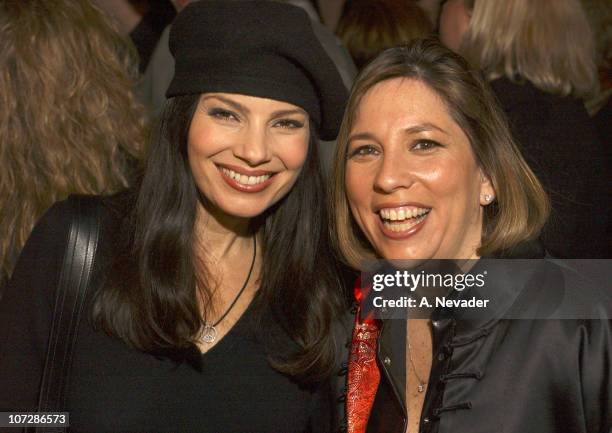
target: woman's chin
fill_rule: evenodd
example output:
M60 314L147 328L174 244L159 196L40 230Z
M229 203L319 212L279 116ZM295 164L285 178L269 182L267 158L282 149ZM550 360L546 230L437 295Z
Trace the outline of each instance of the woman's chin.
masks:
M405 250L391 249L387 249L382 251L382 256L387 260L407 260L414 261L416 265L422 262L433 258L433 254L429 253L411 250L407 251Z
M379 254L381 256L388 260L414 260L423 261L435 258L437 241L426 233L429 230L420 230L425 227L424 221L413 227L409 227L405 230L398 230L394 227L390 228L378 222L378 231L376 239L372 239Z
M267 210L268 206L246 206L240 207L234 206L230 206L225 208L219 208L220 213L224 214L227 218L242 219L250 219L258 217L262 214Z
M202 200L203 210L207 213L214 216L218 220L230 221L247 220L258 217L265 212L270 206L268 199L264 202L253 202L253 200L231 200L230 197L224 197L220 200L212 199L206 199Z

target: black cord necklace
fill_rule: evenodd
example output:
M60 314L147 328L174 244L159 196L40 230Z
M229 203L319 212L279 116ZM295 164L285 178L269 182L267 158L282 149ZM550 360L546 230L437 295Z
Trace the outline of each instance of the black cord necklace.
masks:
M204 343L210 344L214 343L217 337L217 333L216 326L220 324L232 309L246 288L251 276L254 266L256 255L256 237L254 234L253 241L253 256L249 271L246 279L242 287L233 301L224 313L216 322L211 325L206 322L204 326L200 338Z

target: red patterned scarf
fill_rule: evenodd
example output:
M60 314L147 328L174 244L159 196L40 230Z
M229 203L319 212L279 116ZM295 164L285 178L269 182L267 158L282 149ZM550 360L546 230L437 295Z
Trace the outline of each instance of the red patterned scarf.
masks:
M353 332L348 374L347 413L348 433L365 433L369 416L380 380L380 373L376 360L377 342L379 334L379 322L370 315L360 320L360 303L368 294L370 287L361 289L361 283L359 278L355 285L354 291L357 304L357 312Z

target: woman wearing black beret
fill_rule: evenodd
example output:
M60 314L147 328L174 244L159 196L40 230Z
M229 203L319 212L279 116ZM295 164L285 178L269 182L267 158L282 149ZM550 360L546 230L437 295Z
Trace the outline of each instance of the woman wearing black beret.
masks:
M65 255L70 257L72 235L71 223L85 202L99 213L99 234L80 318L69 326L72 354L53 360L68 365L70 374L60 377L63 391L58 409L69 412L71 431L291 432L328 430L332 415L324 384L335 360L332 321L344 307L325 239L324 191L314 139L335 139L347 95L339 74L312 32L307 15L296 6L260 1L204 1L191 4L179 14L172 28L170 47L176 61L176 73L167 93L169 98L140 183L135 190L108 198L71 199L55 205L39 223L24 250L0 306L0 411L37 410L45 361L59 316L55 295L68 279Z

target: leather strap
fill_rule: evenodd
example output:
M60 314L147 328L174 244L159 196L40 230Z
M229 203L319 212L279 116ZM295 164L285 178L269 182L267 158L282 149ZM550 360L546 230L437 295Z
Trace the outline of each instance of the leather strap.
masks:
M38 408L39 412L50 412L63 411L73 353L73 349L77 336L78 325L81 319L97 248L100 226L100 207L98 199L85 196L71 196L69 200L73 206L73 216L69 230L68 240L57 291L48 348L40 392ZM57 427L38 427L36 433L64 433L67 428Z

